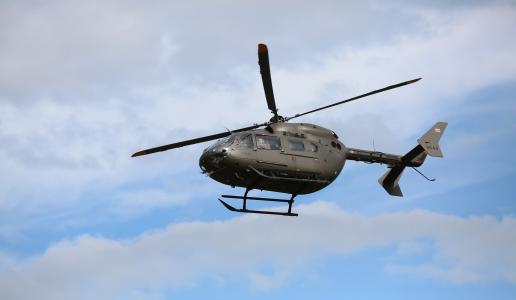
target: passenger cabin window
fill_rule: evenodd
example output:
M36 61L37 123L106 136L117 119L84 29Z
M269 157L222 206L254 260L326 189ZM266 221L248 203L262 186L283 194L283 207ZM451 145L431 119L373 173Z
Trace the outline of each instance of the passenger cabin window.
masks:
M304 144L302 140L292 139L288 139L288 146L290 150L295 151L304 151Z
M281 145L280 140L279 138L275 136L261 135L256 135L256 139L257 147L258 149L273 150L281 150Z
M309 143L309 151L312 152L318 152L319 148L317 144L313 143Z
M239 143L238 146L242 148L246 148L253 149L254 147L253 139L251 134L247 134L241 138Z

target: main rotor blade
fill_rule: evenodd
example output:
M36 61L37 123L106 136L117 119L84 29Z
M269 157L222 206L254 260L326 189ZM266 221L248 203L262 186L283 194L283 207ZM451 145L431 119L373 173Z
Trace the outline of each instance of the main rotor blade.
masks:
M277 112L272 85L268 52L267 46L264 44L258 44L258 54L260 70L263 85L266 99L268 107L271 110L275 117L277 117Z
M264 126L268 123L258 124L251 126L234 130L230 132L231 131L224 132L202 137L192 139L161 146L156 147L139 151L133 154L132 157L140 156L168 150L181 147L213 140L225 137L230 135L234 133L241 132L258 128L259 127Z
M392 85L385 87L381 89L375 90L368 93L364 94L351 98L332 104L325 106L306 112L294 115L295 116L285 118L285 122L295 118L315 112L332 107L349 102L365 97L378 93L410 84L414 83L422 79L423 78L418 78L411 80Z

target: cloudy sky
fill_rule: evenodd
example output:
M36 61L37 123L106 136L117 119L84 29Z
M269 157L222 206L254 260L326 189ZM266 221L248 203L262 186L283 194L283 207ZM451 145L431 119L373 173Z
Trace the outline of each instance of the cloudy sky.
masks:
M0 1L0 299L203 299L312 299L316 298L391 299L515 299L516 295L516 122L516 1L372 1L227 1ZM299 119L333 129L347 146L370 149L374 143L377 150L402 154L411 149L422 134L437 121L450 122L441 144L445 159L428 159L421 170L437 180L431 184L409 169L400 182L405 198L392 198L376 183L386 167L348 162L339 178L323 191L298 198L294 209L301 215L296 218L236 214L225 210L216 199L222 193L241 193L201 175L197 160L206 143L135 159L129 156L137 150L269 120L255 53L259 42L269 45L273 84L280 113L287 116L402 81L423 77L418 83Z

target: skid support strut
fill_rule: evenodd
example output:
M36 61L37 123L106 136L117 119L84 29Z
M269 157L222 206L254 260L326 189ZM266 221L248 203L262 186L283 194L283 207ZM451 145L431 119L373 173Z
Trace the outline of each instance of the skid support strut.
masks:
M238 209L230 205L224 201L219 198L218 200L229 210L232 211L246 213L268 214L272 215L293 216L298 216L298 213L292 213L292 206L294 199L297 194L293 194L289 200L272 198L254 197L247 196L251 189L247 188L243 196L227 195L221 195L222 198L239 199L243 200L241 209ZM288 203L288 211L286 212L267 211L259 210L253 210L247 209L247 200L263 201L276 202Z

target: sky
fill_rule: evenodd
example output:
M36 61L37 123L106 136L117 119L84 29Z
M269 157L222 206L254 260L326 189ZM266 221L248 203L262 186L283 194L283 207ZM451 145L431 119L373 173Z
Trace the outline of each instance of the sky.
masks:
M129 1L0 1L0 299L205 299L312 299L316 298L393 299L516 299L516 158L513 154L516 142L516 2L510 1ZM263 122L271 117L264 98L257 61L257 43L268 44L274 90L280 115L289 116L395 83L422 77L417 83L299 118L301 122L314 123L335 131L345 146L404 154L414 147L418 138L438 120L450 123L441 141L444 158L428 158L420 170L437 181L429 182L408 168L399 182L405 197L390 197L377 182L387 167L348 161L337 180L320 192L298 197L293 207L300 217L237 214L224 209L216 199L222 194L238 194L244 191L217 183L199 172L198 157L209 142L138 158L129 157L137 150ZM253 191L253 195L278 195Z

